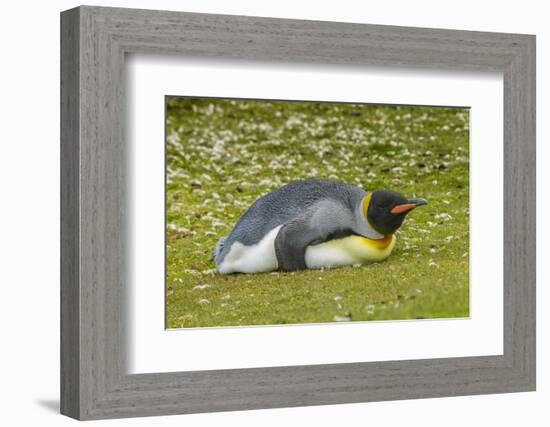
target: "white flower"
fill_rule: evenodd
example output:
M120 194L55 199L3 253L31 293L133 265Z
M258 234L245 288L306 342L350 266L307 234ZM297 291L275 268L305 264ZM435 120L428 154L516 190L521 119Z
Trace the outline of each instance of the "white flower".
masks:
M167 225L167 229L175 232L184 236L194 235L197 233L184 227L181 227L175 224L170 223L168 224Z
M440 214L436 214L435 217L437 219L441 219L448 220L452 219L452 216L450 214L446 213L438 213Z
M339 322L344 322L351 321L351 317L349 316L343 316L335 315L334 317L334 321Z
M202 274L198 271L193 269L185 269L184 272L193 276L199 276Z

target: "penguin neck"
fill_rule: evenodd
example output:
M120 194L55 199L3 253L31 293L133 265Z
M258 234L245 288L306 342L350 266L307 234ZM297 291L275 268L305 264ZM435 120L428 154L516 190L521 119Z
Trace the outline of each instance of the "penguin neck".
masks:
M385 238L386 236L376 231L370 224L367 219L368 204L369 204L372 193L369 192L356 203L355 214L356 223L358 228L356 231L359 234L370 239L376 240L380 240Z

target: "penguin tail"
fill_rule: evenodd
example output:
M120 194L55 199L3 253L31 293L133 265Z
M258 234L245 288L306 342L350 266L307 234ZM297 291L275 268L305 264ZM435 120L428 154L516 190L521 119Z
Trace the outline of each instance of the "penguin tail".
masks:
M219 256L223 249L225 241L226 241L227 237L228 236L223 236L225 237L221 237L218 241L212 252L212 258L217 264L217 260Z

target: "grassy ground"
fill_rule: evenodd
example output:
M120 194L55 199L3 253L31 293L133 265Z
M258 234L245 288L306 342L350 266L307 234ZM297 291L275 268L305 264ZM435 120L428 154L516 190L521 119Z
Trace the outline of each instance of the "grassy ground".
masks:
M167 113L167 280L167 328L207 326L279 324L365 320L461 317L469 315L469 114L467 109L312 103L169 98ZM411 213L398 233L396 247L387 261L356 267L287 273L219 276L211 259L211 251L219 237L228 234L237 220L258 197L290 181L311 177L336 179L371 190L386 188L396 190L409 197L424 197L430 204Z

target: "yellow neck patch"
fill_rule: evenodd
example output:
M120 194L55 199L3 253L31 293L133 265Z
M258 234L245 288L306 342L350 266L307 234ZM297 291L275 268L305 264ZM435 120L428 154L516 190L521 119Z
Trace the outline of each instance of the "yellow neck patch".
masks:
M393 239L393 234L386 234L383 239L379 239L377 240L365 238L361 236L355 236L357 235L352 236L356 241L361 243L361 244L370 246L379 250L385 249L392 243Z
M368 219L367 215L369 206L372 196L372 192L369 192L365 198L364 196L363 203L363 212L364 216L368 223Z

